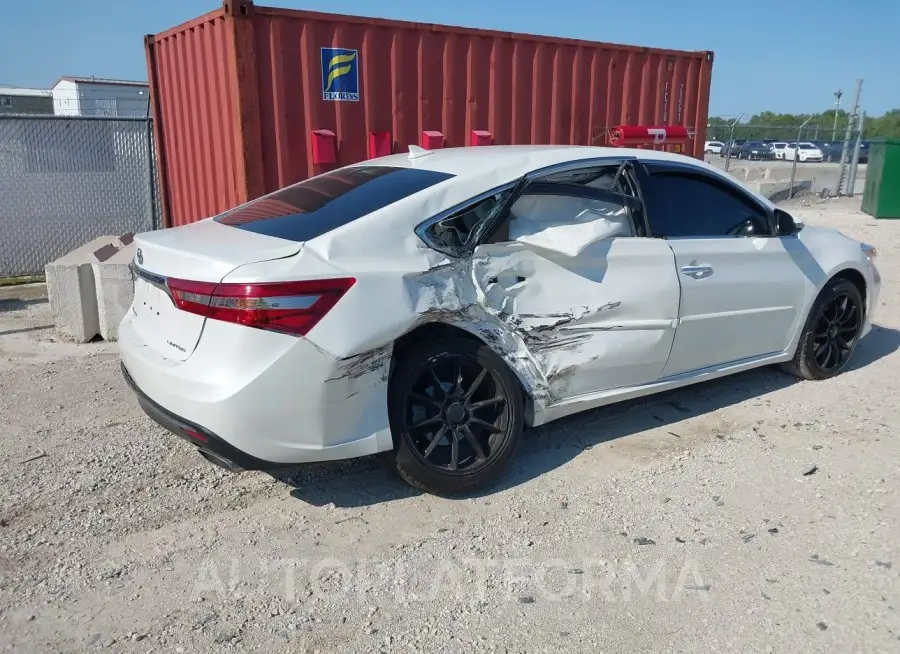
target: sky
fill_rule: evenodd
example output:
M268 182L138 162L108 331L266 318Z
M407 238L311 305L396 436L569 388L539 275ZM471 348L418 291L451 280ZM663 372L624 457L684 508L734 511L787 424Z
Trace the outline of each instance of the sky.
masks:
M835 90L843 89L845 109L851 102L856 77L864 78L861 107L874 117L900 105L900 0L755 0L741 3L709 0L632 0L623 3L604 0L567 0L557 3L539 0L455 0L434 2L402 0L256 0L263 5L504 30L673 49L715 51L710 115L731 116L762 111L809 113L833 108ZM62 75L147 80L142 35L156 33L219 7L218 0L12 0L5 2L0 27L0 85L48 88Z

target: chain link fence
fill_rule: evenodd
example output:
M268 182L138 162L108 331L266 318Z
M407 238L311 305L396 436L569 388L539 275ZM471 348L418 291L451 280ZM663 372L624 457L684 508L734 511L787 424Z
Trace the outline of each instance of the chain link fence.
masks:
M149 118L126 118L0 115L0 278L41 273L47 263L100 235L147 231L156 228L161 214L151 124Z
M850 127L835 128L809 122L793 125L769 125L733 122L727 125L708 125L704 148L706 161L721 168L744 181L767 181L790 180L792 188L795 180L811 182L811 190L822 195L853 195L863 188L868 157L868 144L862 137L862 114L858 117L852 115Z

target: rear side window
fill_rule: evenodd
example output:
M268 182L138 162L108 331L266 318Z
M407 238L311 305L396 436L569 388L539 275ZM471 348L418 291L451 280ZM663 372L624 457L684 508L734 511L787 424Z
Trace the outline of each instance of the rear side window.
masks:
M308 241L400 200L453 177L449 174L428 170L382 166L358 166L331 172L303 181L235 208L215 218L217 222L248 231L294 241Z

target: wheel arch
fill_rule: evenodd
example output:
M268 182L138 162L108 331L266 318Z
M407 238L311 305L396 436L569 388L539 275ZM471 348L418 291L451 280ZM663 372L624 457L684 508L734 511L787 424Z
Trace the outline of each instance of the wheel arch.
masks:
M863 305L867 310L867 283L864 275L858 269L851 267L845 267L832 274L828 281L835 279L845 279L855 285L858 289L862 297Z
M865 275L852 259L839 259L840 263L832 267L821 270L821 275L814 280L810 280L812 289L799 319L794 325L794 335L788 348L785 352L793 356L816 302L829 283L836 279L845 279L858 288L862 298L864 311L868 314L868 282Z
M536 408L534 395L530 389L534 387L534 382L527 378L524 371L511 363L509 357L473 329L467 329L468 325L461 325L436 320L419 324L408 331L394 341L391 360L389 376L393 375L397 362L412 345L423 340L431 338L446 338L451 337L464 338L475 341L488 348L503 359L504 363L517 380L524 402L525 425L529 426L533 425Z

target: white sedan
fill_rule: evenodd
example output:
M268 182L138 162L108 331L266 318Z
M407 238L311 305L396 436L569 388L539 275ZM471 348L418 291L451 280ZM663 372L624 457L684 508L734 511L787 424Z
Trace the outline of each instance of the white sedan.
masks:
M785 150L789 143L783 142L773 142L771 145L774 152L774 155L777 160L783 160L785 157Z
M717 141L705 141L704 148L704 152L707 154L721 154L724 147L724 143Z
M807 142L798 143L789 143L784 149L783 159L790 161L796 159L800 162L821 162L825 158L822 152L815 144Z
M134 303L119 329L123 371L148 415L193 444L209 459L231 469L257 469L391 452L401 477L424 491L449 495L467 493L494 482L511 461L524 429L600 406L774 363L805 379L826 379L846 369L859 339L869 331L880 288L874 249L832 230L804 225L716 168L684 156L657 151L563 146L500 146L427 151L412 146L411 152L356 164L314 177L200 222L136 236Z

